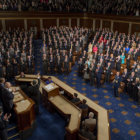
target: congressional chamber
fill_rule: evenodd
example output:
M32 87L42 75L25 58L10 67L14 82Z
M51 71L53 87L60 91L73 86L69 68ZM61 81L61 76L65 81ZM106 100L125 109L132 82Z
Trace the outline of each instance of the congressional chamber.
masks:
M9 0L1 0L0 3L0 140L94 140L139 140L140 138L140 53L140 0L115 0L111 1L107 0L89 0L85 1L79 0Z

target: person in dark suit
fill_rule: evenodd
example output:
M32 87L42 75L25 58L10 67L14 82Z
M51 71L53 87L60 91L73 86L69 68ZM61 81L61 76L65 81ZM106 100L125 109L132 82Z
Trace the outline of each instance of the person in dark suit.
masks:
M27 64L28 74L32 74L33 70L32 72L33 68L33 64L31 58L31 56L28 56L27 59Z
M29 88L29 96L35 103L36 104L35 107L36 114L39 114L39 110L40 98L40 93L39 89L40 85L40 77L38 77L38 80L34 80L31 82L31 86Z
M60 59L60 55L57 55L56 66L58 72L60 75L62 71L61 70L61 64Z
M110 81L111 69L111 64L112 63L108 62L105 72L106 72L105 77L105 82L109 82Z
M82 76L84 66L82 58L80 58L80 60L78 62L78 75L81 76Z
M121 78L120 77L119 72L117 72L115 78L113 82L114 82L114 96L117 97L118 97L118 89L120 85Z
M8 59L6 67L6 79L9 80L12 78L13 70L11 63L10 63Z
M12 93L11 86L10 82L6 82L5 85L5 87L2 93L2 101L4 104L3 103L4 110L4 114L6 114L7 112L8 116L11 112L13 108L13 104L14 94Z
M75 104L79 102L80 102L80 98L79 100L78 95L77 93L74 93L73 99L70 101Z
M79 108L84 109L88 109L88 105L85 103L87 102L84 98L82 102L79 106Z
M94 83L95 74L96 66L95 60L91 63L90 70L90 85L92 86Z
M137 86L138 90L138 105L140 105L140 83L138 87Z
M100 88L101 83L100 82L101 78L102 70L101 66L99 64L97 65L96 74L96 78L97 88Z
M131 60L130 55L128 55L126 61L128 72L130 69L130 58Z
M130 97L134 96L133 95L133 87L135 79L135 72L131 72L131 74L127 80L127 90Z
M64 64L64 71L67 75L69 71L69 60L68 55L65 55Z
M7 128L6 130L8 123L8 121L11 116L11 114L9 115L5 114L3 118L2 119L2 115L3 111L1 105L0 108L0 140L8 140L7 132Z
M122 76L122 82L125 83L124 92L127 92L127 81L129 73L128 72L127 68L125 68L123 73Z
M5 85L5 78L0 78L0 105L4 105L3 104L2 100L3 102L2 98L2 94L4 90L5 86L4 83Z
M116 62L116 70L119 71L120 71L121 67L121 60L120 56L118 56Z
M139 78L136 78L136 79L133 85L133 99L136 101L138 101L138 95L140 83Z

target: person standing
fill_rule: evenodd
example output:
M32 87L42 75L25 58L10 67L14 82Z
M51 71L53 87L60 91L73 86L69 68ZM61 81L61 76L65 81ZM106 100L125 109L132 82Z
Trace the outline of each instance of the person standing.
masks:
M117 72L115 78L113 82L114 82L114 96L117 97L118 97L118 89L120 85L121 77L120 79L120 74L121 73Z
M4 88L5 78L0 78L0 105L3 105L2 96L2 95Z
M10 82L6 82L5 85L5 87L2 93L2 101L4 104L3 105L4 109L4 113L10 114L12 110L13 106L13 104L14 94L12 93L11 86Z
M35 103L36 104L35 107L36 114L39 114L39 110L40 98L40 93L39 89L40 85L40 77L38 74L38 80L34 80L31 82L31 86L29 88L29 96Z
M100 80L101 82L102 69L99 63L97 66L96 72L96 76L97 88L100 88L101 84Z
M0 139L3 140L8 140L7 132L6 128L8 124L8 121L11 116L11 114L8 115L8 117L6 113L2 119L2 113L3 113L1 105L0 107Z

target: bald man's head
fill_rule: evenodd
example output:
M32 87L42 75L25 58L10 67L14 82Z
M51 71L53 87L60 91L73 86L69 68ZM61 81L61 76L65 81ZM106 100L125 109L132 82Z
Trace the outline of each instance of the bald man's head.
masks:
M6 82L5 85L6 88L10 88L11 87L11 83L10 82Z

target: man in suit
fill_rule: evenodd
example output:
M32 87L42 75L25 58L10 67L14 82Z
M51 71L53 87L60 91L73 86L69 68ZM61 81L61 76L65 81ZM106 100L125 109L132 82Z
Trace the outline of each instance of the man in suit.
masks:
M78 62L78 75L81 76L82 76L82 72L84 67L82 58L80 58L80 60Z
M5 85L5 87L2 93L2 101L4 104L3 105L4 109L4 113L7 113L9 115L11 113L13 106L13 104L14 94L12 93L11 86L10 82L6 82Z
M108 62L105 72L106 72L105 79L106 82L109 82L110 81L111 69L111 64L112 63Z
M2 94L5 87L4 85L5 83L5 78L0 78L0 105L4 104L2 102Z
M134 96L133 95L133 87L135 80L136 76L135 78L135 72L132 71L131 74L127 80L127 90L130 97Z
M94 132L94 131L96 127L96 119L94 119L94 113L92 112L90 112L88 117L90 118L84 120L82 124L86 127L92 132Z
M119 72L117 72L115 78L113 82L114 82L114 96L117 97L118 97L118 89L120 85L121 78L120 77Z
M121 60L120 56L118 56L116 62L116 70L119 71L121 70Z
M101 83L100 83L102 71L102 69L99 63L97 66L96 72L96 76L97 88L100 88Z
M40 93L39 89L40 85L40 77L38 77L38 80L33 80L33 82L31 82L31 86L29 88L29 96L35 103L36 104L35 107L36 114L39 114L39 110L40 98Z
M6 113L2 119L2 115L3 111L1 105L0 108L0 140L8 140L7 131L6 129L8 122L9 117L10 119L11 113L8 117Z
M74 93L73 99L70 101L75 104L79 102L80 102L80 98L79 100L78 95L77 93Z
M137 86L138 90L138 105L140 105L140 83L138 87Z
M84 98L82 102L79 106L79 108L84 109L88 109L88 105L85 103L87 102Z

